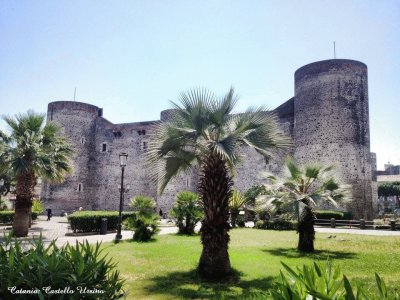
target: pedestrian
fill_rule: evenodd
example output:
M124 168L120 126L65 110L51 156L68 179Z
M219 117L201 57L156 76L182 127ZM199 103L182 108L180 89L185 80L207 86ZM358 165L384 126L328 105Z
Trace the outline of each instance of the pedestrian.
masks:
M52 216L52 210L51 209L47 209L47 218L48 216L47 221L51 221L50 220Z
M160 207L159 214L160 218L162 218L163 214L162 210Z

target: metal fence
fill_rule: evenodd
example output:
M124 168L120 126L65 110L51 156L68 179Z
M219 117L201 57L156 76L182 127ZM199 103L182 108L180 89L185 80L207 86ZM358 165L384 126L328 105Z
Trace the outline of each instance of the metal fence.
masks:
M340 228L351 228L366 229L389 230L400 230L400 224L393 220L389 221L389 223L385 224L374 224L374 221L368 221L363 219L357 220L337 220L333 218L329 219L315 219L315 225L323 227Z

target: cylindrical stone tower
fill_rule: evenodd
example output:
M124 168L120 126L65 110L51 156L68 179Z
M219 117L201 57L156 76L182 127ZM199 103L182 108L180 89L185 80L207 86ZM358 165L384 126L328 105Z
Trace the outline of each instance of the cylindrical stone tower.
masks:
M313 163L334 164L336 172L342 183L351 184L352 188L353 199L349 206L355 218L372 218L372 203L371 180L369 121L368 102L368 91L367 66L363 63L357 61L340 59L335 59L312 63L302 67L295 72L294 135L295 150L294 159L301 165Z
M73 160L74 166L73 174L67 177L66 181L61 184L50 184L44 183L42 190L42 198L45 206L52 209L53 213L59 214L62 211L69 211L76 210L81 206L85 206L84 209L92 209L92 203L88 203L89 199L93 199L92 194L91 181L93 176L95 147L94 143L96 118L102 115L102 109L92 105L84 103L69 101L56 101L48 104L47 120L52 121L60 125L73 146L75 151L75 156Z

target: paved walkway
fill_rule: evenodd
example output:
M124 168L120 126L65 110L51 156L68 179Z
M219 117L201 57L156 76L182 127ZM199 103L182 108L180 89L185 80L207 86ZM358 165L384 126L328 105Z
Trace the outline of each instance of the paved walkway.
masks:
M29 231L29 238L35 237L36 239L41 234L46 244L51 242L52 240L57 239L56 244L59 246L63 245L67 243L73 244L77 241L81 242L87 239L90 243L103 242L110 242L114 240L116 233L110 233L105 235L95 234L75 236L65 235L73 232L68 232L68 223L66 217L52 217L51 221L46 221L47 217L43 216L39 216L38 220L35 221ZM340 234L338 233L367 235L382 236L400 236L400 231L378 230L369 230L351 229L335 228L315 227L316 232L323 233L331 233ZM160 234L166 234L175 233L178 231L176 227L164 220L161 220ZM126 240L132 238L132 231L122 231L122 239ZM8 231L12 228L9 226L0 226L0 237L3 233ZM246 223L246 227L253 227L255 223L251 222ZM200 229L198 225L196 229Z
M33 222L32 226L29 231L28 238L37 238L41 234L46 244L50 243L52 240L57 239L56 244L61 246L67 243L74 244L76 241L81 242L87 239L90 243L103 242L110 242L114 240L116 233L109 233L105 235L96 234L73 236L65 234L72 233L72 231L68 229L68 222L66 217L52 217L50 221L46 221L47 217L43 216L39 216L37 220ZM177 233L177 227L171 226L165 222L162 222L159 234ZM122 230L122 240L132 239L132 231ZM0 235L4 232L8 232L11 228L11 226L0 226Z
M349 229L343 228L333 228L319 227L315 227L315 231L321 233L335 233L340 234L338 233L351 234L367 235L378 236L399 236L400 238L400 231L380 230L360 229L356 228L352 229L348 228Z

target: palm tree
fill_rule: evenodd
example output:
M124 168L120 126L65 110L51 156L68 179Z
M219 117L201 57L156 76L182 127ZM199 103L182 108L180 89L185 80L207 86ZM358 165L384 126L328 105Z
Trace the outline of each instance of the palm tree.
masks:
M30 216L35 186L39 177L50 182L62 182L67 174L71 173L71 164L69 159L73 156L73 151L65 137L60 134L60 129L56 124L49 122L44 127L45 116L28 110L28 114L19 114L15 118L9 117L2 117L12 130L10 136L4 132L0 132L0 174L10 171L15 179L16 183L16 192L15 213L13 227L14 235L18 237L25 236L28 234Z
M176 218L176 223L178 227L180 234L187 234L189 235L194 234L195 227L198 222L203 218L203 210L199 202L199 198L197 194L189 191L182 191L177 194L176 199L176 203L170 213L172 217Z
M137 196L131 199L130 205L134 210L133 215L127 218L125 222L128 228L132 229L134 231L133 240L138 241L149 241L158 231L158 225L159 217L155 210L155 202L152 198L145 196Z
M153 173L153 179L161 181L159 192L163 191L170 180L180 173L186 171L195 166L200 166L198 190L204 210L204 217L200 231L203 248L198 267L199 272L202 276L210 279L222 278L230 274L231 269L228 251L229 233L229 209L228 205L233 183L231 174L239 160L241 146L251 147L261 154L268 157L277 150L286 149L290 146L290 141L279 128L276 117L272 112L267 112L262 108L251 110L241 114L231 114L238 100L232 88L225 96L219 99L210 91L203 89L194 89L180 95L180 105L172 103L175 109L175 114L169 122L160 123L154 127L154 133L150 139L148 157Z
M245 208L243 207L250 201L245 196L238 191L234 190L229 200L229 208L231 219L231 227L234 228L236 227L237 219L241 209Z
M298 231L299 235L298 250L304 252L314 252L314 240L315 236L313 207L319 202L325 201L337 207L339 201L349 200L349 187L345 185L340 186L332 176L331 173L333 166L324 167L320 166L305 166L303 170L295 164L291 158L285 163L290 174L288 178L279 181L275 176L267 176L272 184L267 185L267 194L257 197L257 203L258 209L268 210L272 215L278 210L287 210L294 207L297 212L298 222Z

